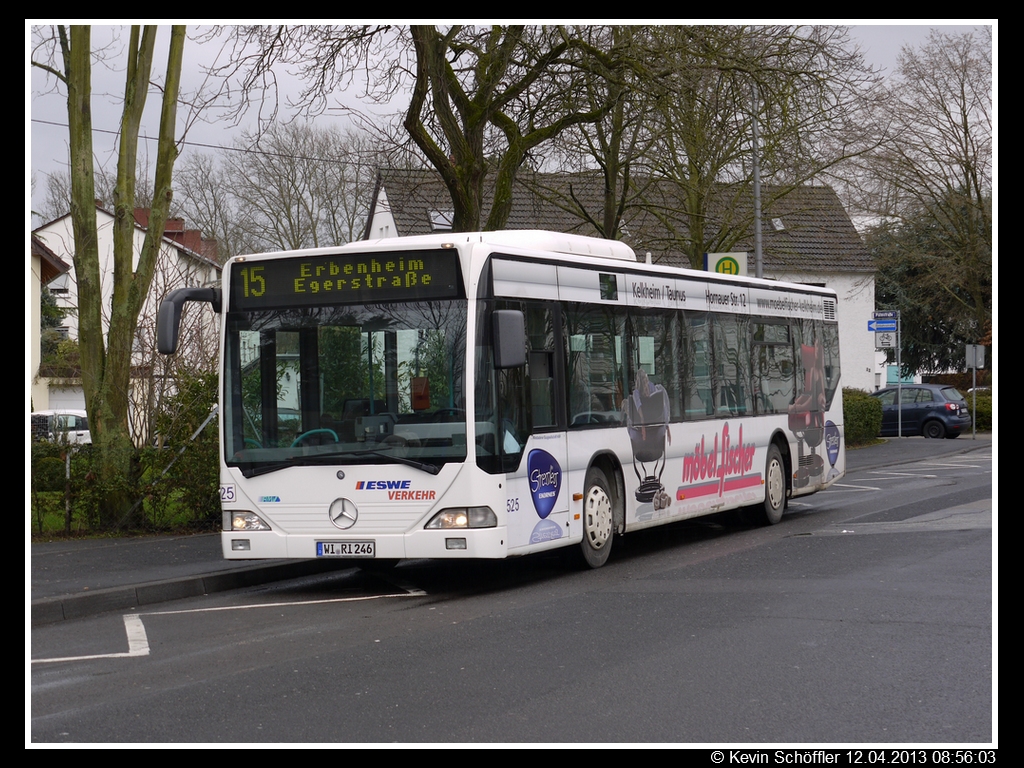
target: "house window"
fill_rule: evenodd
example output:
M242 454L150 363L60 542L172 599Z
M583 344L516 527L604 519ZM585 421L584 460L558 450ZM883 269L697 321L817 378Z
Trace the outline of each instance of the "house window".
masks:
M454 217L454 210L448 210L442 211L438 210L430 210L429 213L431 231L450 231L452 228L452 224Z
M66 295L69 291L68 285L69 281L69 276L65 273L52 280L47 286L49 292L53 295Z

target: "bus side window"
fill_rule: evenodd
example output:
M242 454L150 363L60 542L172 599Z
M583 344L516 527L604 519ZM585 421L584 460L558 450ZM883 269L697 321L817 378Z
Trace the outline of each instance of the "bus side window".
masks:
M795 377L796 367L789 323L774 321L753 322L752 356L753 378L756 393L755 402L757 413L787 413L795 398Z
M685 366L685 354L682 347L680 314L675 311L632 309L628 319L630 343L630 380L635 381L638 370L642 369L653 384L662 386L666 392L669 408L669 421L681 421L684 417L684 385L681 374Z
M683 387L685 399L685 409L684 416L687 421L708 419L714 416L714 404L712 384L711 328L708 315L702 312L684 311L685 331L684 345L687 364L683 372L685 377Z
M568 417L570 426L584 426L590 424L619 424L623 399L629 388L624 384L628 379L627 362L625 358L625 308L568 303L564 305Z
M749 366L745 363L749 358L747 320L731 315L715 315L713 321L715 374L714 383L716 394L716 411L719 416L744 415L752 411L751 390L749 379Z
M529 369L531 392L531 406L533 427L549 426L555 424L554 401L553 354L548 351L530 351L529 356Z
M558 407L555 396L555 378L556 374L554 357L555 317L554 305L526 302L524 305L528 344L527 373L529 384L529 394L531 425L532 430L554 427L558 424Z

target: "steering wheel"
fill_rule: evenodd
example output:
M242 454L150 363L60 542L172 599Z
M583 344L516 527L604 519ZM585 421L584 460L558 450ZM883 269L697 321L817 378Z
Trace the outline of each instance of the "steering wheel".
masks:
M333 429L321 428L307 431L297 436L291 445L291 447L298 447L302 441L311 436L319 434L325 434L330 435L335 443L340 442L337 434Z

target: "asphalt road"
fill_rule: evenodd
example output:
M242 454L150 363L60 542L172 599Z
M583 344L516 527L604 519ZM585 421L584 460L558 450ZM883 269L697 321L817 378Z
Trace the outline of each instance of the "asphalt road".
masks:
M37 626L33 630L30 729L32 742L247 743L454 743L903 744L989 744L995 742L993 707L991 442L953 441L907 440L850 453L850 472L839 487L795 503L779 525L767 528L733 527L706 519L637 533L618 540L609 565L596 571L573 571L554 555L493 563L410 562L381 577L352 568Z

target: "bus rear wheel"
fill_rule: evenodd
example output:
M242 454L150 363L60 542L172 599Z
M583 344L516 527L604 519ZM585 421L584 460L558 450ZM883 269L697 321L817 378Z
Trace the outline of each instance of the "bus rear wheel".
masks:
M583 505L583 540L580 546L580 550L584 564L592 569L603 566L607 561L611 551L614 533L614 506L609 484L604 472L593 466L587 472Z
M765 483L765 498L763 502L744 509L744 517L750 524L765 525L774 525L780 521L787 504L786 489L785 465L781 452L775 444L771 444L768 449L764 479Z

